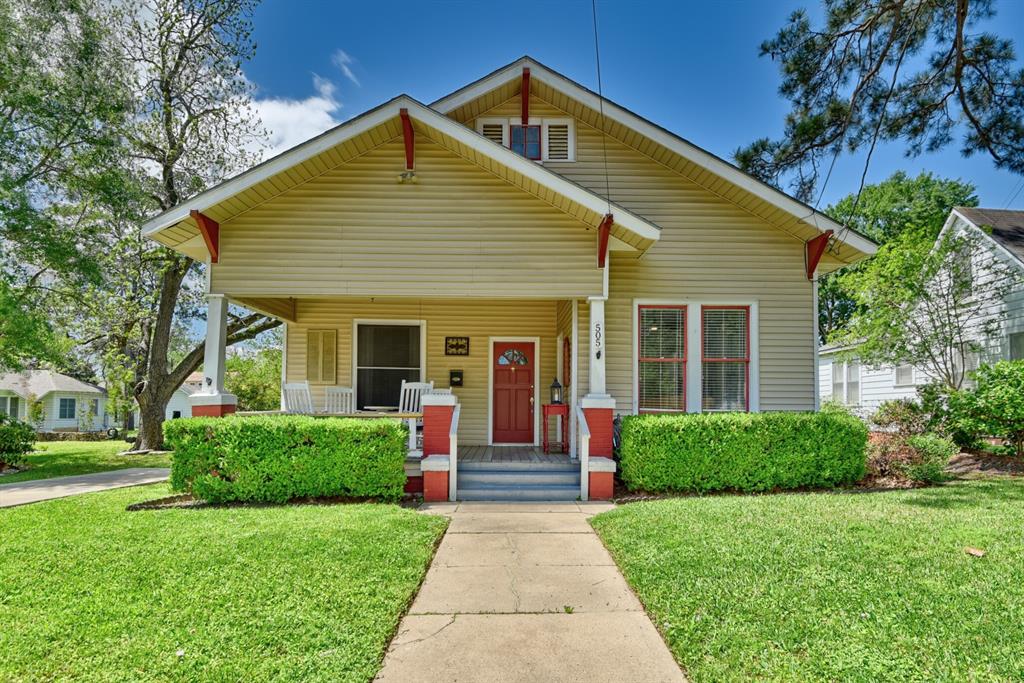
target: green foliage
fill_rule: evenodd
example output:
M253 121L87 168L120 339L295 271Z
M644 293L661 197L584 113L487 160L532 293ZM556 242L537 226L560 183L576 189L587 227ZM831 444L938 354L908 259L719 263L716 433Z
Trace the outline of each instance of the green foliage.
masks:
M11 467L20 467L26 464L26 455L33 450L35 432L31 426L5 414L0 413L0 465Z
M815 413L714 413L683 415L643 415L626 417L623 422L621 456L622 478L630 489L654 492L667 491L693 491L702 492L720 490L759 491L805 487L828 487L855 482L864 476L867 427L856 417L836 411Z
M984 365L975 372L976 387L972 390L960 392L951 401L950 407L955 424L964 432L1000 437L1012 444L1018 457L1024 457L1024 361L1001 361L992 365Z
M284 502L293 498L342 496L367 497L395 500L401 496L406 478L404 470L407 436L405 425L393 420L321 419L305 416L193 418L169 421L164 424L165 440L174 450L171 478L172 487L212 502L242 501L261 502Z
M949 478L946 469L950 459L960 451L950 438L932 434L913 435L907 439L907 445L913 450L913 457L908 461L900 464L899 468L905 476L913 482L926 484L942 482Z
M908 435L922 434L926 429L929 419L921 404L912 399L896 399L883 401L871 417L871 423L886 431L891 431L903 435Z
M37 431L41 429L45 419L45 403L34 394L29 394L26 401L27 413L27 420Z
M262 349L252 353L234 355L226 361L225 386L228 392L237 397L239 410L248 411L277 410L280 405L282 351L280 345Z
M824 0L820 20L812 22L810 12L797 9L773 38L762 43L760 53L777 63L781 77L780 94L791 102L781 140L759 139L733 155L741 168L776 186L787 184L798 197L812 202L821 172L831 173L831 160L842 152L867 151L866 166L878 142L900 142L908 155L937 151L958 141L963 155L987 154L997 167L1024 175L1024 75L1011 41L983 30L983 23L994 15L993 0L975 0L969 3L847 0Z

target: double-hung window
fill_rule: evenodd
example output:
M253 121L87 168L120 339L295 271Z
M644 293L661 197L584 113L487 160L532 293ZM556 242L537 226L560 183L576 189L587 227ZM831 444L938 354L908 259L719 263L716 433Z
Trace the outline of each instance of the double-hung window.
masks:
M515 152L531 160L539 160L542 158L541 153L541 125L510 125L510 148Z
M418 324L370 324L358 323L356 331L357 348L356 353L356 402L358 410L369 406L398 406L402 381L422 381L421 361L422 335L423 328Z
M15 396L8 397L0 397L0 414L4 414L17 419L19 416L19 398Z
M832 397L835 401L852 406L858 405L860 401L860 368L859 361L855 360L845 362L833 359L832 366Z
M1009 360L1024 360L1024 332L1017 332L1009 335Z
M63 420L76 418L76 398L60 398L58 408L58 418Z
M902 364L895 367L894 374L894 386L901 387L914 385L914 369L912 365L908 364Z
M750 309L746 306L703 306L702 312L702 410L707 411L745 411L749 409L750 320Z
M638 373L638 405L640 412L686 411L686 324L687 310L685 306L639 306L638 313L639 338Z

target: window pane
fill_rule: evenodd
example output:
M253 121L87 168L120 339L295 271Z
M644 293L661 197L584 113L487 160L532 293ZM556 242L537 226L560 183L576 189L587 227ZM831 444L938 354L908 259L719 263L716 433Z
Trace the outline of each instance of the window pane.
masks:
M75 419L75 399L71 398L61 398L59 401L59 419Z
M847 398L846 403L850 405L855 405L859 404L859 385L860 369L859 362L854 361L848 363L846 368L847 376L846 390Z
M640 361L639 366L639 410L644 411L685 411L685 363L677 362Z
M833 362L831 367L832 369L832 396L834 400L842 402L844 399L844 364L840 362Z
M703 334L704 358L718 358L743 359L747 358L747 309L704 309L703 314Z
M702 381L703 395L703 409L707 411L743 411L747 409L747 362L714 362L704 364Z
M8 408L8 397L0 397L0 414L7 415L11 415Z
M679 308L641 308L639 312L640 338L640 348L639 353L641 358L674 358L681 359L685 358L685 309Z
M1024 360L1024 332L1019 332L1010 335L1010 360Z
M8 410L9 415L15 418L19 418L19 398L13 396L8 399L9 403Z
M894 382L896 386L905 386L912 385L914 382L913 366L909 365L898 365L895 370L895 378Z
M418 369L420 365L420 327L405 325L358 325L358 367L414 368Z
M383 406L399 406L402 380L411 381L420 381L420 369L366 369L360 368L357 372L357 409L363 409L366 405Z

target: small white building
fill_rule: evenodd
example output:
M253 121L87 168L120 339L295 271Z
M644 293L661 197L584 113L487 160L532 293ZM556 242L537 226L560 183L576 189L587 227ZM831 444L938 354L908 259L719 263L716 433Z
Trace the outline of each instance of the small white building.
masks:
M917 387L932 382L925 370L906 364L895 367L872 368L864 365L849 353L853 346L826 346L819 351L818 373L819 395L822 401L833 400L849 407L862 417L869 417L885 400L917 398ZM1024 276L1024 211L957 207L952 212L943 229L962 231L981 238L971 258L974 268L982 266L984 261L998 259ZM964 370L968 372L977 368L980 363L1024 359L1024 287L1017 286L1002 301L992 302L992 309L999 308L1003 314L1002 330L996 336L975 339L984 349L980 356L972 352L965 353Z
M0 374L0 412L28 422L29 402L34 399L43 403L43 419L37 428L41 431L98 431L107 429L109 420L106 409L106 392L101 387L49 370L31 370L23 372Z
M189 401L189 397L198 390L198 385L192 381L192 375L183 385L176 390L168 402L165 413L165 419L169 420L174 419L192 417L192 409ZM135 410L133 426L138 427L141 423L141 416L140 411Z

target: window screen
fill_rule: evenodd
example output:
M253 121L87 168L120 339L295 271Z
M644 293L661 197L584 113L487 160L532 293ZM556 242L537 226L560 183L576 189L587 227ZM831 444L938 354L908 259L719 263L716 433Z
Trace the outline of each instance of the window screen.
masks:
M1019 332L1011 334L1009 337L1010 345L1010 360L1024 360L1024 332Z
M749 339L749 309L745 307L703 307L702 312L702 342L703 346L702 383L702 405L704 411L744 411L748 409Z
M895 367L895 373L894 384L897 386L908 386L914 384L914 370L912 365L905 364Z
M359 325L357 329L357 409L363 409L367 406L398 406L402 381L421 381L420 362L421 329L419 325Z
M681 306L667 306L653 307L641 306L639 310L639 356L638 401L640 411L684 411L686 407L685 400L686 356L686 308Z

